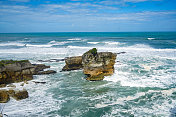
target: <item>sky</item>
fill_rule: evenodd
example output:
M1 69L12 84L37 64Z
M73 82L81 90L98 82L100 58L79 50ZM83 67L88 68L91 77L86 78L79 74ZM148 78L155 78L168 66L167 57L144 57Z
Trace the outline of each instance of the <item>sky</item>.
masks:
M176 0L0 0L0 33L33 32L134 32L138 31L140 32L151 31L176 31Z

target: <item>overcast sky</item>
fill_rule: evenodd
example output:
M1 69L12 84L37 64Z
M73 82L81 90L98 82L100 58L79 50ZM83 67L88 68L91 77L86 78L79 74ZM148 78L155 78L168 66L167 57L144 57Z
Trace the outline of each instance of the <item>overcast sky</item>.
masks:
M112 32L147 31L176 31L176 0L0 0L0 32L4 33L9 32Z

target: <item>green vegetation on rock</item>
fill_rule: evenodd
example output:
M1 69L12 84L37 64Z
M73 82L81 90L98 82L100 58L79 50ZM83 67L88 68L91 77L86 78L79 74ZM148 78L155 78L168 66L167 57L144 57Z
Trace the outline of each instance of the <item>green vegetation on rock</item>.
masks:
M87 52L91 53L95 56L97 53L97 49L95 48L92 49Z

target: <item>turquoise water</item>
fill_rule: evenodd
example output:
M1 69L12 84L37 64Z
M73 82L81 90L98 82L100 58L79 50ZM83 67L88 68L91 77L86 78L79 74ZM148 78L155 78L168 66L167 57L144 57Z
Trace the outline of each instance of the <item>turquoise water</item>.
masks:
M59 59L72 56L78 56L92 48L95 47L100 51L119 52L127 52L124 54L119 54L117 57L115 67L115 72L112 76L108 76L102 81L94 82L86 81L84 75L81 70L66 72L60 72L65 63L63 62L43 62L47 65L50 65L52 70L56 70L58 72L53 75L43 75L34 77L34 81L46 81L46 84L35 84L31 81L23 87L29 91L29 98L18 102L12 99L6 104L3 112L11 117L19 117L23 116L38 117L58 117L62 116L85 117L144 117L174 117L176 106L176 45L176 32L123 32L117 33L113 32L105 33L89 33L83 32L81 33L4 33L0 33L0 60L7 59L15 59L19 60L24 59L28 59L33 63L43 63L38 61L39 60Z

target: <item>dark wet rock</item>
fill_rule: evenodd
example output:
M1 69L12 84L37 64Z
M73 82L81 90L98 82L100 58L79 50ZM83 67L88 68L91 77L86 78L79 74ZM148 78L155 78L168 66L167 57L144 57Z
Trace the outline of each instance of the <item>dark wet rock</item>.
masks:
M5 103L9 101L10 99L9 95L6 90L0 90L0 103Z
M25 99L29 97L28 94L27 90L24 89L20 91L19 90L15 90L11 89L10 90L6 91L8 90L0 90L0 103L5 103L9 101L11 99L9 98L10 96L17 100L20 100Z
M116 53L119 54L125 54L127 52L118 52L120 53Z
M14 94L13 92L11 96L16 100L20 100L25 99L29 97L27 90L23 89L25 90L18 91L14 91Z
M39 73L37 72L44 71L42 70L46 69L51 67L43 64L31 64L36 68L32 69L32 74L34 74L34 75Z
M42 75L47 74L51 74L58 73L56 71L52 70L48 70L46 71L42 71L37 73L36 75Z
M6 92L10 95L8 96L13 96L15 93L14 89L10 89Z
M0 72L6 71L5 70L5 68L3 64L0 64ZM0 78L2 77L1 75Z
M16 88L16 86L12 84L8 84L10 85L7 85L7 87L11 87Z
M77 70L82 68L82 56L77 56L75 57L69 57L65 58L65 63L67 64L63 67L62 71L66 71Z
M22 82L20 86L24 86L24 82L23 84Z
M33 80L34 83L39 84L45 84L46 82L34 81Z
M47 66L43 64L32 64L36 67L35 68L32 73L34 74L32 75L40 75L47 74L51 74L58 73L56 71L52 70L42 71L45 69L50 68L50 66Z
M6 87L6 84L2 84L1 83L0 88Z

